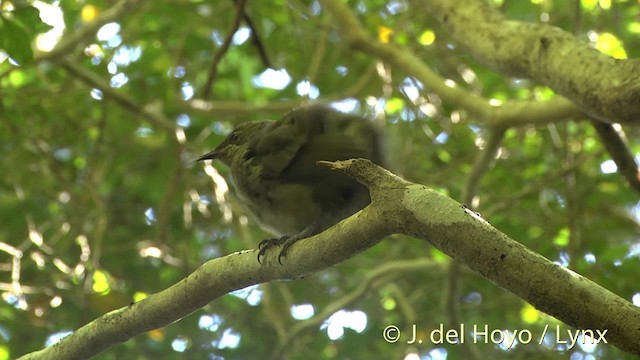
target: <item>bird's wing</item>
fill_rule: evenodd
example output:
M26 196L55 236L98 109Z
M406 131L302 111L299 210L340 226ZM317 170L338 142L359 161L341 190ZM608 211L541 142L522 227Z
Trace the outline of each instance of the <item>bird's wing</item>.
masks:
M300 149L307 141L307 137L303 135L297 127L281 120L270 124L264 128L261 132L252 138L249 145L251 153L263 168L263 176L268 177L276 177L280 175L284 169L288 167L293 160Z
M250 147L252 152L263 166L263 177L281 177L283 181L312 181L319 176L326 176L326 168L316 164L319 160L331 161L362 157L367 158L379 163L379 135L373 124L363 118L338 112L324 106L309 106L291 111L280 120L269 125L254 138Z
M354 158L366 158L380 164L380 135L373 123L364 118L339 112L323 107L307 112L308 116L296 118L298 122L306 121L306 126L297 126L305 129L307 140L299 150L296 156L284 171L282 176L284 181L296 182L301 181L308 182L321 180L331 176L336 177L335 172L323 166L316 165L318 161L329 161L344 160Z

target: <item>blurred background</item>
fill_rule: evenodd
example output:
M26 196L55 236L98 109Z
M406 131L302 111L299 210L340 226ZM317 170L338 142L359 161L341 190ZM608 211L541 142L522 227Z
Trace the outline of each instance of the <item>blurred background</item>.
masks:
M0 2L0 360L9 359L48 346L96 317L169 287L210 259L254 247L267 235L248 218L232 194L228 170L218 163L208 166L192 161L215 146L238 122L280 117L290 109L310 101L323 101L342 111L364 114L386 127L395 172L465 203L470 181L477 189L470 204L492 225L546 257L586 277L640 306L639 196L626 185L589 123L580 118L510 127L480 179L471 179L472 165L482 156L490 137L486 121L471 116L466 108L449 105L410 72L349 48L335 20L318 1L297 0L262 2L181 0L148 2L136 0ZM281 359L444 359L473 358L620 359L632 357L610 345L580 346L569 349L552 334L540 344L469 345L386 343L381 336L384 328L391 324L410 334L414 323L421 337L443 324L446 329L477 325L502 330L527 329L540 335L544 326L567 326L465 268L452 266L450 258L419 240L394 236L350 260L300 280L256 285L223 297L178 322L134 338L99 355L97 359ZM531 80L511 78L479 64L449 37L415 0L349 1L347 6L372 38L418 56L429 68L474 96L483 96L497 106L508 106L515 100L547 101L557 96L550 89ZM608 55L622 59L639 57L640 10L638 0L495 1L490 3L510 19L556 25ZM621 127L634 154L640 150L638 128Z

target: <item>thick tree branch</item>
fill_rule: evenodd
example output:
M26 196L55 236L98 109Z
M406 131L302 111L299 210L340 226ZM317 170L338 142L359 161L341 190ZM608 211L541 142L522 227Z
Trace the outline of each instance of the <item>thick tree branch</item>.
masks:
M601 53L570 33L550 25L527 23L505 19L501 13L485 0L423 0L425 12L435 17L452 35L457 41L469 49L474 56L489 66L511 75L531 78L569 99L591 117L607 122L634 123L640 122L640 72L640 61L636 59L630 60L620 60Z
M177 284L142 301L109 313L83 327L49 348L26 355L21 359L86 359L103 351L108 347L150 330L165 326L191 313L222 295L254 284L281 279L294 279L326 268L345 260L374 245L391 233L406 234L426 241L496 284L514 293L541 310L576 328L606 331L606 340L625 351L640 355L640 309L609 291L574 272L550 261L500 232L474 213L457 202L426 187L405 181L366 160L359 159L326 164L347 172L370 188L372 201L369 206L324 232L299 242L289 250L283 266L279 265L277 249L266 254L262 265L255 261L255 250L240 252L209 261Z
M425 240L454 259L463 263L489 280L519 296L541 311L551 315L574 328L606 331L606 341L624 350L640 356L640 309L604 288L574 272L550 261L500 232L470 210L465 208L455 201L424 186L388 179L389 173L376 167L372 172L368 160L349 160L335 163L335 167L344 170L370 188L372 196L372 208L380 207L379 211L387 225L382 227L394 233L400 233Z

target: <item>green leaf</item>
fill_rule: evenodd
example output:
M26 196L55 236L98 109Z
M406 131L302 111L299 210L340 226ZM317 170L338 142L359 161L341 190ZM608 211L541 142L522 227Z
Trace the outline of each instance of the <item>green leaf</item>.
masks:
M18 7L7 16L3 17L0 23L0 47L13 59L17 62L22 65L30 63L33 59L33 51L31 45L37 35L49 30L53 27L44 23L40 17L39 10L31 6L26 6L22 7Z
M3 19L5 20L0 27L0 47L13 59L17 62L22 65L29 63L33 60L33 51L31 47L31 38L24 28L18 25L12 21L7 19Z
M33 36L37 34L45 32L53 28L52 26L45 23L41 19L39 14L39 10L34 7L30 6L22 7L16 9L12 12L13 18L17 25L21 26L26 32Z
M554 239L553 243L558 246L566 246L569 244L570 238L569 239L570 232L568 228L565 227L561 229L560 230Z

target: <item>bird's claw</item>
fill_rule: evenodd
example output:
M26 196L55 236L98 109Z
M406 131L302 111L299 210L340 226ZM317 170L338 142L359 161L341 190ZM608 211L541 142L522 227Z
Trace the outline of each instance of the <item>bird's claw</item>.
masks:
M286 241L291 237L287 236L283 236L279 238L275 238L265 239L260 242L258 246L258 252L257 259L260 264L261 262L261 258L266 254L267 250L275 246L283 245L281 250L278 256L278 261L282 266L281 258L285 256L287 251L291 244Z

